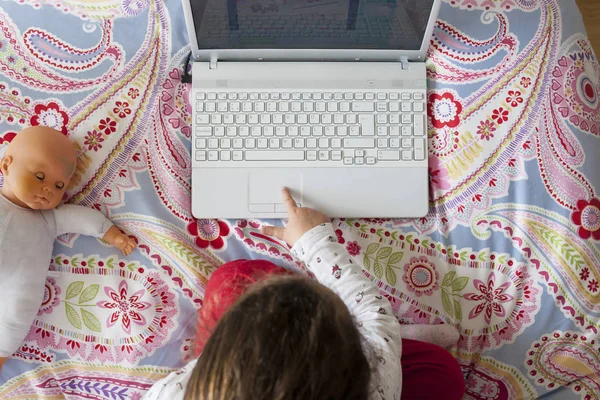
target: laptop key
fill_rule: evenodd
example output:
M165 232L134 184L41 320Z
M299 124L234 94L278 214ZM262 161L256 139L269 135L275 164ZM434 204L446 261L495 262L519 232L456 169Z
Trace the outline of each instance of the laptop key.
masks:
M355 112L374 112L375 110L375 106L373 102L353 102L352 105L352 111Z
M279 150L257 151L246 151L245 155L246 161L304 161L305 158L304 151L298 150Z
M208 151L208 160L211 161L218 161L218 151L214 150L210 150L212 151Z
M196 132L196 136L203 137L207 137L212 136L212 127L196 127L195 132Z
M205 161L207 157L206 151L202 150L200 150L195 152L195 157L196 161Z
M195 140L197 141L195 142L197 150L198 149L203 149L207 148L207 140L204 138L200 138Z
M211 149L217 149L219 146L219 139L209 139L208 142L208 148Z
M415 159L420 161L425 159L425 140L423 139L414 139L414 153Z
M400 153L399 151L391 150L379 150L377 154L377 156L378 160L383 161L399 161L400 159Z
M205 125L209 124L210 120L210 116L207 114L197 114L196 117L196 123L201 125Z
M220 151L220 159L223 161L230 161L231 159L231 152L227 150L224 150Z
M415 135L418 136L422 136L425 134L424 123L424 115L422 114L416 114L414 120L414 125Z
M359 114L359 123L361 124L362 130L362 136L374 136L375 134L375 127L374 129L375 122L375 118L373 114Z
M232 156L233 161L242 161L243 159L243 152L241 151L233 151Z
M375 148L375 139L373 138L345 138L343 142L343 147L346 148Z

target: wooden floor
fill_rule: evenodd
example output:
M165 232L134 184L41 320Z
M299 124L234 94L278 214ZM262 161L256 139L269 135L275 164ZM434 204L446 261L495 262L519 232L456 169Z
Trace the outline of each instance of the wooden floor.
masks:
M600 0L576 0L582 13L587 32L597 57L600 57Z

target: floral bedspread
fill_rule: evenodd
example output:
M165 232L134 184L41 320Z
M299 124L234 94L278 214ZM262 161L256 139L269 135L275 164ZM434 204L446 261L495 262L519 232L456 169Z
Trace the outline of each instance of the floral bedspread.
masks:
M463 368L467 386L466 399L593 399L600 393L598 330L600 326L600 163L600 69L585 32L574 0L444 0L429 52L429 123L431 190L431 212L419 220L335 220L339 241L364 264L365 271L382 289L401 323L455 324L462 336L452 351ZM0 3L0 141L3 145L25 126L40 124L54 127L68 134L79 146L79 167L68 191L68 201L99 209L135 238L139 248L127 258L93 238L70 235L57 240L43 302L25 342L0 373L0 399L58 398L136 400L159 378L190 360L196 310L202 305L204 287L211 273L223 262L240 258L265 258L283 266L305 271L283 244L258 233L262 221L232 220L194 220L190 213L190 86L181 83L182 66L189 51L180 0L5 0Z

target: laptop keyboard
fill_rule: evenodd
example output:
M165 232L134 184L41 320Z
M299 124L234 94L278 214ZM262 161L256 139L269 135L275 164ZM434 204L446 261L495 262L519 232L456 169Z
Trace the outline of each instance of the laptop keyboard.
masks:
M277 162L312 162L317 165L348 166L357 165L390 166L392 162L422 161L426 159L426 128L424 91L386 92L197 92L195 98L195 115L193 153L196 161L223 165L239 166L239 162L257 161L262 163Z

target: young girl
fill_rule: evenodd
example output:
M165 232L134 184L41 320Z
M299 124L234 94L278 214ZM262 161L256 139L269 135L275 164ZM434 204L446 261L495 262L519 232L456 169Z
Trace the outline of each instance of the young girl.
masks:
M293 245L292 252L306 263L319 281L297 276L266 261L238 261L224 265L215 272L207 285L204 305L200 312L200 328L196 345L200 357L155 384L146 395L144 399L193 400L292 400L442 399L446 400L461 399L464 392L464 381L458 364L449 353L437 345L404 338L405 325L401 327L393 315L389 302L381 296L378 289L362 272L361 268L338 242L329 219L318 211L298 207L285 188L282 195L289 215L287 228L266 227L262 231ZM429 341L449 346L459 338L456 329L447 325L421 326L418 330L428 336Z

